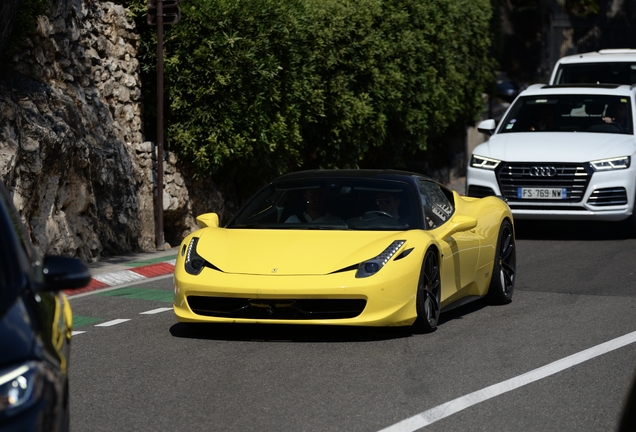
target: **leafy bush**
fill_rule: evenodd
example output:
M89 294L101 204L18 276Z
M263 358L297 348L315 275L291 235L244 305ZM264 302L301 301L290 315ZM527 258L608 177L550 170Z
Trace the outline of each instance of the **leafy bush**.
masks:
M46 13L49 6L49 0L19 0L14 22L9 27L12 25L11 35L7 44L8 53L1 53L8 56L18 48L24 39L36 31L37 17Z
M439 0L432 2L417 0L183 0L181 22L165 31L166 144L195 165L201 175L232 186L240 194L248 194L263 183L282 173L303 168L394 167L451 128L472 124L482 108L481 93L493 75L493 63L488 56L490 43L489 27L490 9L489 0ZM153 104L155 92L155 29L147 27L141 0L132 0L128 6L137 15L142 37L139 55L144 71L146 105ZM147 125L151 125L153 113L149 113ZM152 138L152 126L145 131Z

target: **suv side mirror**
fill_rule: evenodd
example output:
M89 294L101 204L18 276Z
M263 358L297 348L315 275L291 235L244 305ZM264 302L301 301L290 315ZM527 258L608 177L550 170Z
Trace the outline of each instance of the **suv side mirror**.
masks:
M489 119L483 121L479 123L478 127L478 131L485 134L489 135L493 135L496 128L496 124L494 119Z

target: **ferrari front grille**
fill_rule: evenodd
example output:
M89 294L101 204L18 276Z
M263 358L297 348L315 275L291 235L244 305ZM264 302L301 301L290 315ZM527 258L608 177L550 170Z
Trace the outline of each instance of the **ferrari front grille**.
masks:
M497 178L502 193L510 202L521 201L518 197L519 188L566 188L566 198L559 202L581 202L593 172L590 164L574 163L552 163L538 162L536 163L503 163L497 171ZM537 202L554 202L554 200L533 200Z
M616 188L606 188L602 189L594 190L587 202L588 204L598 206L599 206L627 205L627 196L626 189L622 187L618 187Z
M187 296L189 308L196 314L204 316L227 318L266 319L299 320L328 319L340 319L353 318L361 314L366 305L366 300L362 299L256 299L198 296Z

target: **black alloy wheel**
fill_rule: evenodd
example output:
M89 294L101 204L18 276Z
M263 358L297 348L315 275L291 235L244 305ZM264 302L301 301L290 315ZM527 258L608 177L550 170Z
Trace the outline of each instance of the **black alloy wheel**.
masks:
M439 260L437 251L431 248L426 252L423 263L418 285L416 303L417 318L413 325L416 332L421 333L428 333L432 332L436 329L440 314L441 292L441 287L439 265Z
M512 299L514 288L516 269L516 251L514 234L511 223L507 220L504 220L501 225L499 233L491 281L487 295L491 303L500 305L510 303Z

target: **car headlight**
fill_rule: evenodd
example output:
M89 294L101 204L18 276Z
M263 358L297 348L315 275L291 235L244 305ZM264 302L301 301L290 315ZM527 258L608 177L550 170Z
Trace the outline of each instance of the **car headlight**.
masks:
M0 413L11 416L22 410L27 408L35 403L39 399L42 392L45 376L43 368L38 362L28 362L16 368L13 368L0 370Z
M187 248L185 259L185 268L186 272L192 275L198 275L202 270L205 265L206 261L198 254L196 250L196 246L199 240L199 237L193 237L190 242Z
M598 160L590 162L591 165L595 171L606 171L611 170L626 169L630 167L631 161L631 156L621 157L615 158Z
M396 240L379 255L369 260L363 262L359 264L355 278L363 278L371 276L378 272L397 252L405 242L405 240Z
M185 257L184 267L187 273L194 275L199 275L204 267L218 271L223 271L212 264L199 255L196 249L199 239L198 237L193 237L187 246L182 246L181 255Z
M501 161L495 159L479 156L473 154L471 157L470 166L474 168L493 170L499 165Z

